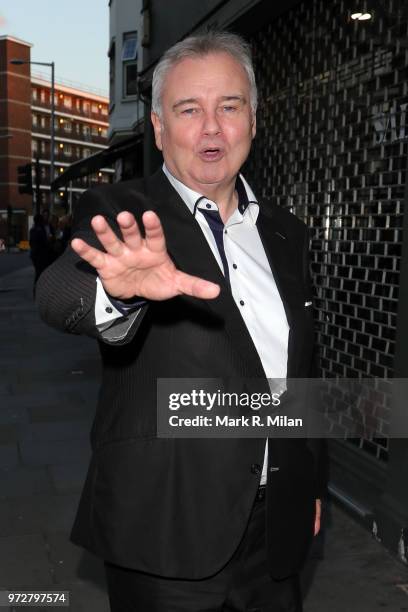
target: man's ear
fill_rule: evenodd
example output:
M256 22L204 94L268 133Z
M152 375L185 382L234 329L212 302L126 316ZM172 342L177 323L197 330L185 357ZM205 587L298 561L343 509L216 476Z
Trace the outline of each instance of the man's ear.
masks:
M157 148L161 151L162 151L162 122L158 115L156 113L152 112L151 113L151 119L153 126L155 136L155 140Z
M252 115L252 123L251 127L252 135L252 139L254 139L256 134L256 114L255 111Z

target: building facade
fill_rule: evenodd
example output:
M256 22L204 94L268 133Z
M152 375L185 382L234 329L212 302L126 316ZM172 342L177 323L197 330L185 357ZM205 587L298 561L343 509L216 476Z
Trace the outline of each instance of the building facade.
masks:
M72 164L107 148L109 103L108 98L95 92L83 90L70 83L56 82L54 89L55 118L54 123L54 177L51 177L51 82L45 75L32 73L30 62L30 44L4 35L0 38L1 90L5 95L0 101L0 220L0 237L9 237L11 245L27 238L34 210L48 209L53 213L60 215L72 209L73 204L85 189L95 183L112 181L113 168L102 168L92 174L77 178L55 193L50 190L51 181ZM17 177L18 167L29 163L33 164L33 195L19 193ZM10 64L14 58L25 62L20 65Z
M55 136L54 155L56 176L78 160L88 157L107 148L108 112L108 102L105 97L82 91L74 87L57 82L55 89L54 101L55 107L55 119L54 124ZM33 75L31 80L32 162L39 158L40 166L40 182L41 206L47 208L60 205L62 193L50 194L51 171L50 166L51 94L50 82ZM86 188L96 182L109 182L113 170L105 168L94 175L83 177L67 188L70 208L72 204Z
M136 0L132 2L122 2L118 0L109 0L109 48L108 52L110 69L109 114L109 121L108 140L112 147L125 140L134 139L134 146L124 155L118 158L115 163L116 178L121 180L143 174L143 141L144 119L144 103L140 98L138 84L138 75L142 68L143 16L143 5L142 0Z
M149 43L148 13L144 9L144 2L137 0L133 1L109 0L109 39L108 46L109 68L109 125L107 134L109 147L105 152L95 154L89 158L70 165L68 170L55 179L54 188L63 188L73 180L78 180L99 171L107 165L114 167L114 180L118 181L142 176L148 170L145 166L144 159L150 160L150 156L145 156L144 151L146 136L145 110L146 104L139 86L139 78L143 63L142 46ZM150 127L147 123L148 139Z

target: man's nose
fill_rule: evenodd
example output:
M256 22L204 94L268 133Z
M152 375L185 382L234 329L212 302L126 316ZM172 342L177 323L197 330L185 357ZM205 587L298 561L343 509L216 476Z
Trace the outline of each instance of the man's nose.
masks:
M209 111L204 113L204 117L203 132L207 135L218 135L221 131L221 125L218 117L215 111Z

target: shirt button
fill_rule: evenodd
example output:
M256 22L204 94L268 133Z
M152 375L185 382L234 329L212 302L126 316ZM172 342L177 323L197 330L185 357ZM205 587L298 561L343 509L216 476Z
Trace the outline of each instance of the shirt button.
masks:
M244 306L245 304L246 303L242 300L239 301L241 302L239 302L241 306Z
M224 232L226 235L228 233L227 229L225 229Z
M261 474L261 466L258 464L252 464L251 467L251 473L257 475Z
M206 205L207 209L210 209L211 208L211 204L207 203Z
M105 311L108 313L112 313L113 311L112 307L109 307L109 306L105 308Z
M237 269L237 266L234 262L233 267L235 269Z

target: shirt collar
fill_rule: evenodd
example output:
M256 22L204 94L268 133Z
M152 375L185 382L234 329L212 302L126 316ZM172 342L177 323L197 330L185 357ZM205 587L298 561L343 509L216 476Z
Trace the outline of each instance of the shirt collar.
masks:
M210 210L219 210L216 203L190 188L172 175L164 163L162 169L169 181L185 203L194 216L197 209ZM243 176L239 174L236 181L236 188L238 195L238 211L243 216L247 209L253 223L256 223L257 218L259 211L259 206L256 198L252 190Z

